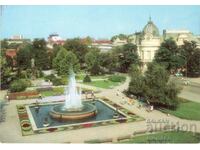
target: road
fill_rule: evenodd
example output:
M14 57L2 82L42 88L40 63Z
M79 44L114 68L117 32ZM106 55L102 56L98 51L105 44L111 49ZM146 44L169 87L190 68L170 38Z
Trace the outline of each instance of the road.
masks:
M179 97L187 99L191 101L198 102L200 103L200 82L196 82L199 80L195 81L197 80L193 81L195 80L190 78L186 79L187 78L182 79L177 77L172 77L178 84L182 86L183 89L182 90L180 94L179 93ZM184 81L189 81L189 84L187 85L183 84L186 82Z

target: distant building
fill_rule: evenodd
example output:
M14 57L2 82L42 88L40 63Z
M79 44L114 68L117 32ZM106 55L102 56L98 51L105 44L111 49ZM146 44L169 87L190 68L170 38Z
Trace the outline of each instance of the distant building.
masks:
M52 49L55 44L58 45L63 45L65 41L57 34L50 34L48 38L47 45L48 48Z
M22 44L26 42L29 43L32 41L29 39L22 38L24 37L21 35L15 35L13 36L9 39L6 39L6 40L9 45L12 44Z
M128 43L126 39L123 39L117 38L113 41L112 45L113 43L113 46L121 46Z
M141 32L137 32L131 35L129 35L127 40L121 40L118 38L113 41L113 45L116 46L124 45L124 44L128 43L128 41L132 43L137 45L138 49L138 54L140 57L143 64L143 66L144 70L147 66L147 63L152 62L152 61L154 58L156 52L159 48L162 42L167 39L172 38L175 40L178 46L183 45L183 43L185 40L189 41L193 41L197 42L197 45L200 49L200 36L196 36L188 30L163 30L163 35L161 35L159 34L159 30L152 20L151 21L151 17L148 22L145 26Z
M92 42L92 46L94 46L100 49L102 53L103 52L106 52L112 49L113 46L111 41L109 40L95 40Z
M21 35L14 35L10 38L14 40L19 40L23 39L23 36Z
M199 40L198 36L193 35L189 30L163 30L163 39L173 38L176 42L178 46L183 45L183 43L185 40L190 41L194 41L198 43L200 43L200 38Z

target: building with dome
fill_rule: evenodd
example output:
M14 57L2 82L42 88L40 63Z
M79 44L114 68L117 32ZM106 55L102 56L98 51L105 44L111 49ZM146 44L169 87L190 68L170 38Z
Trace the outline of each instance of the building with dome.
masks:
M154 58L156 52L159 48L162 42L167 39L172 38L175 40L178 46L182 45L185 40L192 41L196 41L199 48L200 46L200 40L199 36L196 36L188 30L163 30L163 34L160 34L158 28L151 19L151 16L141 32L137 32L131 35L127 36L128 37L125 41L125 39L121 40L118 38L114 41L113 42L113 46L119 46L127 43L130 42L137 45L138 49L138 54L143 64L143 69L146 69L148 63L151 62Z

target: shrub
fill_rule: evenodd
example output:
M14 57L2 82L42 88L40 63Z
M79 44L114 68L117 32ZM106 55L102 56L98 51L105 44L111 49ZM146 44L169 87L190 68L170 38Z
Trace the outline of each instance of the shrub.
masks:
M38 77L43 77L44 75L44 74L40 68L38 71Z
M108 79L113 82L124 82L126 79L126 77L121 75L113 75L108 78Z
M13 92L19 92L23 91L31 84L29 80L20 79L18 80L14 80L10 85L10 91Z
M31 80L27 79L21 79L24 83L25 81L26 86L28 87L32 86Z
M91 82L91 79L89 75L86 75L83 80L83 82Z
M67 76L61 76L61 79L62 85L66 85L68 82Z
M27 78L28 76L27 77L27 72L25 71L21 71L19 75L19 78Z
M62 85L66 85L67 83L67 78L54 78L52 81L53 85L55 86Z
M49 75L48 75L44 77L45 81L50 81L48 80L52 81L56 78L55 75L51 74Z
M60 78L56 78L52 80L52 82L54 86L63 85L62 83L62 79Z

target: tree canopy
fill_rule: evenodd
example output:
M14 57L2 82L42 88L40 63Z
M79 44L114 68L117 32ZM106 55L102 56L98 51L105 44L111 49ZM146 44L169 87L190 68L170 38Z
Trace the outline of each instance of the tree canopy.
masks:
M80 65L78 60L76 56L72 51L67 51L65 48L61 48L54 59L53 60L53 66L57 71L59 75L65 75L70 73L70 70L72 67L75 72L79 71Z
M150 63L147 70L144 75L144 76L140 73L139 69L135 67L131 69L131 74L130 72L131 78L131 83L130 81L128 92L133 94L137 96L141 96L146 98L151 104L161 106L166 106L171 108L175 108L177 107L179 102L177 96L180 91L180 89L176 84L174 81L170 81L169 78L169 74L164 67L164 66L154 63Z
M85 56L85 61L87 66L87 70L91 73L89 74L96 75L97 75L101 73L100 60L99 62L100 58L100 50L96 48L92 48Z
M46 42L44 39L34 39L33 44L33 56L35 60L35 65L37 68L44 69L49 69L50 67L50 58L47 51Z
M80 63L83 64L85 61L85 56L88 51L88 45L86 45L86 43L82 41L80 40L82 39L76 38L72 39L68 39L64 44L64 48L68 50L68 51L72 51L77 57Z
M118 47L117 47L113 49L113 56L116 57L117 57L118 68L120 72L128 72L128 70L132 63L133 64L140 65L140 61L139 57L137 53L137 46L131 43L129 43L122 46Z
M165 40L161 45L157 52L156 53L154 59L155 62L160 64L164 66L169 72L173 72L180 68L184 65L185 61L184 57L181 54L181 49L179 48L174 40L170 38L170 39Z

